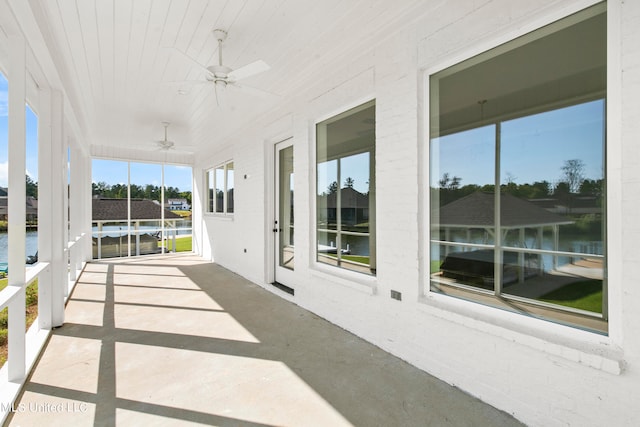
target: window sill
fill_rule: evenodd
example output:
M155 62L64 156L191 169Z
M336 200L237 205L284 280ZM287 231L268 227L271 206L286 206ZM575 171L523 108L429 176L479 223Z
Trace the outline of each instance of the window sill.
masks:
M320 263L315 262L310 270L310 271L314 276L322 279L323 281L348 287L374 296L377 292L377 278L374 276L367 276L361 273L353 272L336 267L326 266Z
M555 356L615 375L620 375L624 370L623 352L609 337L592 332L485 305L474 302L429 291L426 295L421 297L419 307L430 314L466 327L527 346L535 350Z
M204 214L205 218L214 218L217 220L229 221L233 221L234 219L234 214L212 213L209 212Z

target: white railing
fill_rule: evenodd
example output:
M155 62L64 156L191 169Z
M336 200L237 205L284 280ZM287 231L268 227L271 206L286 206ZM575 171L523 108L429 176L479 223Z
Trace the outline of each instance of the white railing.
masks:
M37 317L27 332L26 329L26 288L44 274L49 274L52 265L48 262L40 261L32 266L26 268L24 283L9 285L0 292L0 310L8 309L8 355L6 363L0 370L0 424L4 421L14 407L14 402L52 330L41 328ZM77 279L78 272L83 268L82 255L82 243L87 236L83 233L68 244L64 250L65 254L62 263L68 262L68 270L69 286L65 286L65 303ZM40 301L41 296L39 288L38 297Z
M97 259L146 255L176 252L177 241L181 236L186 237L192 234L193 227L189 226L174 227L164 226L144 226L140 228L130 227L125 223L117 229L103 229L95 230L95 222L93 225L92 238L95 239L94 243L92 258ZM156 238L156 242L142 241L144 235L150 235ZM115 237L116 240L105 244L103 239ZM108 250L104 249L108 246Z

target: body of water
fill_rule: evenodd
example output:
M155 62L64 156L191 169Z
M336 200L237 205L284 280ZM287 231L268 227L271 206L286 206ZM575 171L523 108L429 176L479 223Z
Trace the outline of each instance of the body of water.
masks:
M27 256L35 255L38 250L38 235L37 231L26 231L26 250L24 255L25 261ZM0 232L0 264L8 262L8 255L9 251L8 244L8 236L7 232ZM103 228L104 235L107 235L115 237L122 235L126 235L127 231L126 225L122 227L116 226L108 226ZM187 234L191 234L191 221L184 221L186 222L179 225L177 232L178 235ZM140 227L140 232L151 233L161 230L159 227L148 227ZM93 231L97 233L97 227L94 227ZM170 229L165 229L168 234Z
M25 261L27 256L33 255L38 251L38 246L37 231L27 231L26 236L26 250L24 255ZM0 263L8 263L8 234L5 232L0 232Z

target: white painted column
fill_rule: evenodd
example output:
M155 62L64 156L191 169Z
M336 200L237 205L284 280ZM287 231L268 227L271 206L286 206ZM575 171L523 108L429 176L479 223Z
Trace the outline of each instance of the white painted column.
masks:
M8 157L9 161L8 176L8 245L10 249L8 255L8 285L19 289L9 306L8 361L8 381L15 381L24 378L25 374L25 290L26 214L26 175L25 171L26 159L26 117L25 113L26 83L26 42L21 36L10 36L8 46L8 79L9 83L8 92Z
M97 246L97 258L100 259L102 258L101 252L102 246L102 231L103 231L102 227L102 223L101 221L98 225L98 229Z
M69 172L68 166L69 156L69 145L68 138L63 129L62 136L61 156L62 164L62 181L63 221L63 240L66 250L64 253L65 272L64 277L64 297L68 297L69 280L70 276L68 272L68 268L72 263L71 252L68 248L68 243L70 239L69 220L69 180L68 176Z
M50 221L51 226L50 233L51 254L52 300L52 327L61 326L64 322L64 299L68 286L67 259L65 255L67 222L66 206L66 188L67 184L66 169L67 158L64 140L64 130L63 97L61 92L57 90L51 90L51 137L49 142L51 146L50 168L50 177L51 199L50 210L45 213L51 216ZM40 176L39 181L44 182L45 178ZM39 229L44 228L40 224Z
M83 166L85 170L84 193L83 202L85 207L84 212L84 218L83 225L86 236L84 243L84 254L83 261L90 261L93 257L92 223L92 187L91 183L92 177L92 162L89 156L85 155L83 158Z
M69 151L70 151L69 168L70 177L69 184L69 213L70 233L69 240L74 243L81 234L80 225L82 220L81 215L82 203L81 192L81 188L83 184L83 170L81 160L81 150L71 144ZM75 281L77 278L77 273L79 265L81 245L78 241L70 250L69 275L69 281Z
M85 235L81 243L80 256L79 260L81 264L91 260L92 256L91 239L92 235L91 220L91 159L83 150L80 160L81 164L76 167L81 167L82 179L81 183L80 202L81 206L80 215L81 220L79 227L80 233Z
M136 249L135 254L136 256L140 256L140 229L139 227L140 221L136 221L134 224L135 241L135 245Z
M38 129L38 174L39 178L38 213L38 256L39 262L51 262L53 249L51 232L53 227L51 211L53 192L51 184L52 166L51 162L52 150L51 142L52 138L51 127L52 116L51 91L47 89L40 89L39 94ZM38 320L40 329L52 329L52 270L51 266L40 274L38 284Z

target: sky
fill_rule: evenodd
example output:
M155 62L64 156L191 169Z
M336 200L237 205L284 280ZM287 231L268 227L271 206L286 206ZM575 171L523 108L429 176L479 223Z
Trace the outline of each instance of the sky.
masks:
M0 187L7 187L8 161L8 147L7 143L8 139L8 86L7 81L2 73L0 73ZM37 181L38 164L37 151L37 116L27 105L26 110L26 137L27 141L26 154L26 173L30 176L32 180Z
M368 152L340 158L340 184L341 188L345 188L345 182L347 178L353 178L353 188L358 191L364 194L369 191L369 183L370 179L369 170L370 161ZM331 183L338 180L337 161L336 159L318 164L317 169L317 188L318 194L326 193Z
M110 185L127 183L127 162L121 161L94 159L92 163L92 182L105 182ZM131 184L143 186L148 184L156 186L161 186L162 180L162 165L149 163L137 163L131 162ZM182 191L192 191L192 183L191 178L192 168L184 166L164 165L165 170L164 183L166 187L175 187Z
M585 103L507 121L501 123L500 180L503 185L510 180L518 184L546 181L553 183L558 182L563 176L562 168L567 160L578 159L584 163L584 178L597 180L604 177L604 99ZM482 185L494 183L495 147L496 133L494 125L490 125L433 139L431 146L431 183L436 185L444 173L461 178L461 186L472 184Z

